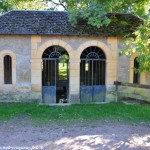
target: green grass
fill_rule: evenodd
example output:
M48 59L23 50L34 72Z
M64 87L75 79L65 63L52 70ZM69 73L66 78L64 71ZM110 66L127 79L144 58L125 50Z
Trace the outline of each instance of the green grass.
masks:
M0 120L8 120L19 115L25 115L29 117L34 120L45 121L63 121L67 120L69 121L76 120L74 121L83 119L83 120L104 119L110 119L122 121L135 122L142 122L140 121L149 122L150 120L150 107L148 106L134 105L128 105L121 103L113 103L100 105L94 104L76 104L69 106L49 106L41 105L34 103L0 103Z

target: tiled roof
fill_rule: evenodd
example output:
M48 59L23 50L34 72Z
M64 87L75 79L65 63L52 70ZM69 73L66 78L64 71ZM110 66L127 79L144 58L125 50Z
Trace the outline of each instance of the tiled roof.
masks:
M120 36L122 37L127 35L131 35L131 34L137 27L142 21L141 19L131 14L110 13L107 13L108 17L112 19L112 22L106 27L102 27L98 29L97 28L87 24L85 21L80 22L80 23L75 26L71 25L68 19L68 13L63 11L28 11L24 10L26 11L11 11L7 13L0 16L0 34L13 34L34 35L76 35L107 36Z

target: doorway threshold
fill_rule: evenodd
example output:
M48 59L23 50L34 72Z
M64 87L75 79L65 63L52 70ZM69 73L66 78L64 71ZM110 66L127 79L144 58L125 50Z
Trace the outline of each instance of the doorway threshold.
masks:
M70 106L72 104L70 103L62 103L50 104L42 103L38 103L41 105L56 106Z

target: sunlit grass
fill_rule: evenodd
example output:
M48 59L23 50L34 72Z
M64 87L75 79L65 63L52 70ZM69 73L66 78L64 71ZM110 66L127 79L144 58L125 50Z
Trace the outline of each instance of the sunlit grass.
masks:
M45 121L50 121L69 120L79 120L83 119L83 120L104 119L110 119L124 121L138 122L143 121L150 121L150 107L148 106L132 105L128 105L120 103L113 103L100 105L94 104L76 104L68 106L49 106L41 105L34 103L30 104L26 103L10 103L12 104L6 103L0 103L0 120L7 120L22 114L27 116L34 120Z

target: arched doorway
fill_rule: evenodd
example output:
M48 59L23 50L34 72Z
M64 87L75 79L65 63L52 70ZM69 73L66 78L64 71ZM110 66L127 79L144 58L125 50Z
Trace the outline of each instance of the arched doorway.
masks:
M43 59L42 66L42 99L43 103L51 104L60 103L66 103L68 102L69 84L69 56L66 50L63 48L59 46L51 46L45 50L42 56L42 61Z
M95 46L93 46L86 48L82 53L80 59L81 59L80 68L80 99L81 103L92 102L101 102L105 100L105 87L106 63L106 57L104 53L100 48Z

